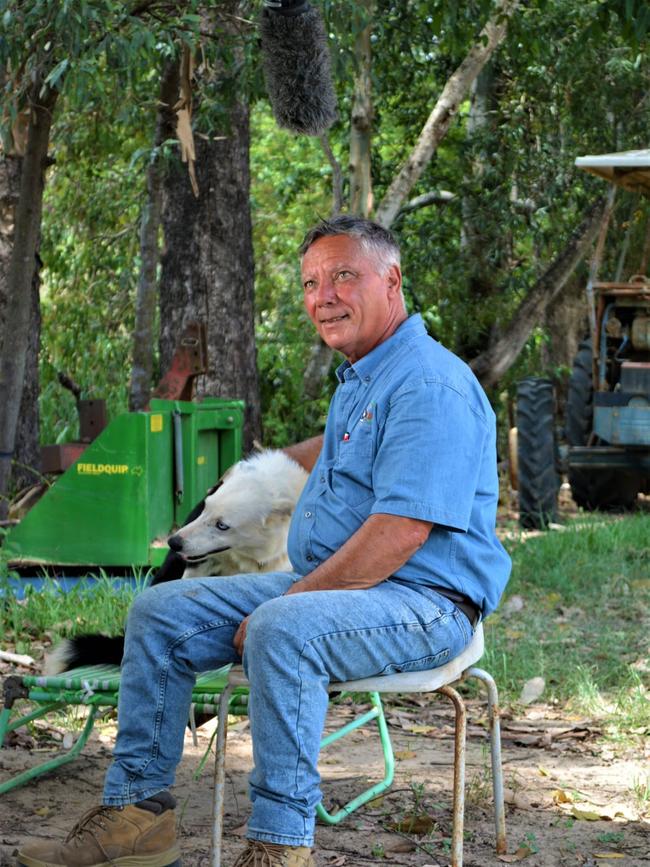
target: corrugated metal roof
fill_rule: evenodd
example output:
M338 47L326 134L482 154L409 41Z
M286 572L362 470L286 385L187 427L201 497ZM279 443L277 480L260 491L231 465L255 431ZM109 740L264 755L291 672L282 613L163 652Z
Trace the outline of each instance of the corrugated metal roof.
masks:
M608 181L629 190L650 195L650 149L642 149L602 155L590 155L579 157L575 160L575 165Z

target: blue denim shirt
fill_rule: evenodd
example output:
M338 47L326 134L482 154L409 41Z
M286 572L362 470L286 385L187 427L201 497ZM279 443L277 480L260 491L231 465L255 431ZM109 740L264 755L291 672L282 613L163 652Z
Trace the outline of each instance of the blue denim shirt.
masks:
M495 415L484 392L468 366L427 334L420 315L414 315L401 324L394 334L353 365L346 361L336 370L339 383L330 406L321 454L309 477L293 517L289 533L289 558L297 573L306 575L344 544L371 514L384 513L431 521L435 524L426 542L393 576L405 583L446 587L469 596L485 616L495 609L510 574L510 559L494 533L498 492Z

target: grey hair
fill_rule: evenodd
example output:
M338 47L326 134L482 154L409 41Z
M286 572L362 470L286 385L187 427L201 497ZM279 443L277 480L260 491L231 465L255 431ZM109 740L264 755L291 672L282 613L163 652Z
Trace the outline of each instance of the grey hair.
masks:
M307 251L316 241L326 236L346 235L356 239L365 253L377 259L383 274L393 265L400 266L400 248L393 234L387 229L372 221L351 215L340 215L329 219L322 220L307 232L299 248L299 252L302 258Z

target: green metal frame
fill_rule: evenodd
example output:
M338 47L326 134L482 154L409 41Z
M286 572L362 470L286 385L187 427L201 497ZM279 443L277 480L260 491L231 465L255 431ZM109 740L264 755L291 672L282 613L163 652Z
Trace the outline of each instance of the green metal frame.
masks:
M358 717L321 740L321 750L336 741L374 719L377 723L384 759L384 776L383 780L367 789L342 807L334 814L328 813L321 802L316 809L318 818L326 824L335 825L339 823L357 809L377 797L391 786L394 775L394 756L391 742L380 696L376 691L368 694L373 707L366 713Z
M22 688L20 697L6 698L0 714L0 747L8 733L25 724L72 705L90 706L90 712L83 729L73 746L63 754L39 764L0 784L1 795L75 759L83 749L97 719L109 709L117 706L120 670L117 666L89 666L52 677L29 675L19 678ZM360 807L378 796L392 784L394 773L394 755L379 693L373 692L368 694L372 705L371 709L322 739L321 750L368 723L376 720L384 758L384 777L335 812L330 814L321 803L316 808L319 819L328 825L336 825ZM192 702L196 713L217 714L219 698L227 683L230 666L227 666L199 675L192 693ZM234 715L247 715L248 687L235 687L229 699L228 712ZM37 707L12 719L14 700L25 700L36 703Z

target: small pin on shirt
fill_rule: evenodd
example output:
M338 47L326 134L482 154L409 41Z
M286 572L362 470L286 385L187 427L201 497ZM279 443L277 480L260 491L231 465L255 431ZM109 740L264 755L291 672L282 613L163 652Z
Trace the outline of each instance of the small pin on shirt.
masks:
M345 442L349 441L350 437L350 436L349 432L346 431L341 439Z

